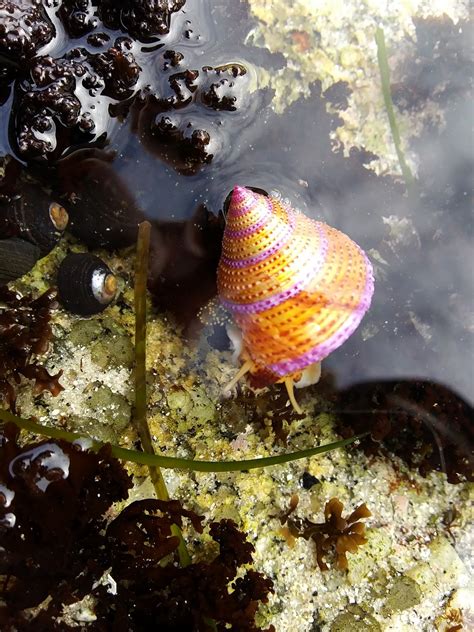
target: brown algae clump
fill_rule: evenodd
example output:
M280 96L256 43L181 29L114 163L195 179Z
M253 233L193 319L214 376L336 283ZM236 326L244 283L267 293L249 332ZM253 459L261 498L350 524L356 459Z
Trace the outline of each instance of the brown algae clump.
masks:
M61 371L54 375L50 375L46 369L35 361L36 356L44 354L48 349L52 336L52 330L50 324L51 310L57 307L56 296L54 290L49 290L35 300L31 295L21 296L5 287L0 287L0 399L9 407L14 408L16 397L16 390L22 376L35 381L35 394L40 393L44 390L48 390L54 395L58 395L63 389L59 382Z
M174 563L178 540L171 532L172 525L183 526L184 518L198 535L203 532L202 517L186 509L177 501L144 500L133 502L119 513L112 504L127 498L131 480L117 459L111 458L107 446L96 453L84 450L79 444L50 440L19 446L17 427L7 424L0 436L0 544L3 552L0 562L0 574L6 578L1 589L0 626L4 629L75 629L76 620L70 626L65 618L68 605L79 601L90 593L95 599L95 614L87 629L119 628L126 622L127 629L142 630L157 626L182 630L208 630L211 619L223 629L227 626L249 632L261 630L253 621L260 601L266 602L273 582L251 568L240 568L251 564L254 548L230 519L209 524L209 535L219 551L211 560L191 563L183 568Z
M360 520L372 516L364 502L346 518L342 517L343 504L336 498L332 498L326 503L324 511L325 523L315 523L306 518L289 518L298 505L297 497L293 496L289 509L281 518L282 524L288 524L291 535L295 537L301 537L307 540L311 539L315 542L317 562L320 569L325 572L329 568L325 561L325 557L331 552L336 552L336 565L341 570L348 570L348 563L346 553L356 551L358 547L366 543L365 526Z

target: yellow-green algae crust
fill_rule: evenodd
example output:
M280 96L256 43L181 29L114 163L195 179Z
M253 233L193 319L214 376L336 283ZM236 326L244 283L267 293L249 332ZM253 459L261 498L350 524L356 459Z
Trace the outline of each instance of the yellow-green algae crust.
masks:
M380 174L402 175L393 142L383 99L375 38L376 28L383 27L388 51L392 84L397 82L399 69L404 61L413 59L416 39L414 19L448 16L456 23L469 16L469 3L465 0L397 0L386 2L374 0L249 0L250 10L259 23L249 37L251 41L285 57L287 65L278 71L259 69L259 82L274 89L273 107L280 113L297 99L310 94L311 84L320 80L323 92L340 81L346 82L352 91L348 108L337 112L344 122L332 135L335 148L341 148L347 157L352 147L363 148L379 157L368 165ZM395 110L402 141L402 149L413 173L417 173L417 156L410 146L409 139L418 136L425 124L443 125L443 110L434 102L428 104L422 111L405 113Z
M256 547L255 568L273 578L275 593L258 615L261 625L273 623L280 632L360 630L441 630L455 608L468 618L469 564L472 547L472 488L467 485L449 485L442 475L432 474L425 479L395 459L369 459L356 449L340 450L308 460L260 470L218 474L163 470L170 494L212 520L228 516L236 521ZM251 422L251 398L221 396L223 386L235 372L229 353L210 349L205 338L193 343L186 342L170 316L149 311L147 361L149 396L149 424L157 453L206 459L244 459L300 449L336 440L333 414L316 412L329 406L319 398L317 387L297 393L307 417L292 424L287 447L277 443L270 424L271 409L260 426ZM45 362L51 373L62 367L65 390L57 399L46 394L33 398L28 384L23 384L18 402L21 415L36 415L41 421L132 447L137 435L123 412L129 415L133 399L133 380L130 347L133 341L133 252L112 256L98 252L119 275L123 291L118 303L99 315L84 320L58 309L53 318L56 340ZM284 536L278 516L287 509L292 494L299 494L298 514L322 522L325 502L334 495L341 499L347 513L365 501L373 514L368 521L368 543L350 556L348 574L331 567L325 574L318 569L313 543L298 538L291 547ZM67 249L81 249L81 245L67 240L15 286L23 290L34 288L41 291L54 282L54 270ZM132 498L149 497L153 492L144 468L131 468L136 478ZM193 537L190 541L191 552L200 559L212 554L216 548L206 539L199 544ZM77 622L94 616L89 601L69 611ZM300 484L304 470L320 481L307 491ZM446 512L455 507L459 513L447 530ZM117 408L117 396L123 404Z

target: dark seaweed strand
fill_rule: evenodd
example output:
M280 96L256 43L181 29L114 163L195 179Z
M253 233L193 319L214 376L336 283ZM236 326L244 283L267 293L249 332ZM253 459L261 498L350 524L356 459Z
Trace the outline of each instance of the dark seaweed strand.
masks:
M136 428L139 435L143 450L148 453L155 454L147 421L146 357L147 314L146 301L147 276L151 226L148 221L140 223L138 231L134 291L135 323L135 405L133 419ZM158 498L162 500L169 500L167 489L160 470L150 471L156 490Z
M135 321L135 408L133 418L144 452L151 455L155 454L147 421L146 359L147 301L147 287L148 265L151 225L147 220L139 224L137 243L136 265L134 291ZM170 499L164 478L158 465L149 464L148 468L158 499L166 501ZM171 530L173 534L179 538L178 553L181 566L188 566L191 562L191 558L188 552L181 531L177 525L172 525Z
M248 470L282 464L306 458L348 446L358 440L368 436L368 432L317 447L270 457L242 460L218 461L209 461L169 457L128 449L94 440L84 435L49 426L45 426L28 419L21 418L5 410L0 410L0 420L7 422L12 422L22 429L38 435L42 435L50 438L66 440L72 443L78 441L88 441L92 450L97 451L105 445L110 445L111 453L115 458L125 461L149 466L207 472L224 472Z
M144 451L151 454L155 454L147 421L146 358L147 311L146 306L146 294L151 224L146 221L139 224L138 232L134 292L135 322L135 405L133 419L136 428ZM169 500L169 495L161 472L157 469L153 471L150 468L150 475L153 481L157 495L160 500Z
M403 151L401 147L401 140L394 110L390 87L390 75L383 28L377 27L375 35L375 39L377 47L377 57L381 79L382 91L393 140L401 169L407 190L410 191L414 183L414 179L410 169L405 159Z

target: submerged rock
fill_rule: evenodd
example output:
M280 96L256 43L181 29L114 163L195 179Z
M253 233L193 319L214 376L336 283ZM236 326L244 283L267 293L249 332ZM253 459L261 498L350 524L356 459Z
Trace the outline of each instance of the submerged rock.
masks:
M469 550L469 492L466 484L450 485L442 474L433 472L425 478L391 454L371 457L351 447L309 459L271 468L220 474L163 470L170 493L192 509L216 519L232 519L246 531L255 548L255 568L273 579L275 592L260 614L262 625L274 624L277 630L303 632L316 620L323 630L340 630L342 625L359 625L361 621L372 630L383 630L410 620L427 629L444 611L445 596L462 584ZM330 403L316 386L302 397L303 416L295 416L282 400L276 410L274 397L284 397L275 390L255 395L244 390L231 399L224 399L221 389L234 373L229 351L213 350L207 342L205 330L198 344L187 342L171 316L154 312L148 324L147 347L148 419L155 449L160 454L207 460L255 458L331 442L339 438L336 432L337 414L330 412ZM137 436L130 420L132 392L133 296L131 284L134 256L122 254L109 259L124 284L121 302L103 313L86 320L60 310L55 313L52 324L57 337L46 364L49 370L64 369L61 381L66 390L54 400L48 394L32 399L30 391L23 385L17 402L24 416L34 415L46 424L53 424L133 448ZM349 574L340 573L328 556L329 571L319 571L313 543L299 538L291 547L278 517L287 509L290 496L296 492L300 495L299 514L317 523L327 500L337 495L348 514L365 501L372 513L367 529L367 542L349 557ZM437 538L443 539L448 527L456 540L456 548L441 547L442 558L434 563ZM49 276L61 257L53 253L42 262L41 275ZM150 497L146 487L139 489L145 473L134 467L138 498ZM455 505L460 514L447 526L445 512ZM316 478L317 485L301 485L302 476ZM437 583L429 581L430 573L442 567L447 573L437 573ZM374 613L371 606L375 599L386 607ZM286 433L281 433L273 416L278 415ZM434 560L428 565L419 561L432 554ZM409 591L400 610L400 594Z

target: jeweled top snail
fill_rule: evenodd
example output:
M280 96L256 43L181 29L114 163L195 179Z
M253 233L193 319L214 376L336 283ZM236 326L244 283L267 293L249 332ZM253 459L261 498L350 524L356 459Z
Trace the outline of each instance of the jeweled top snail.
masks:
M365 253L345 234L321 222L313 220L275 197L262 195L237 185L233 190L228 210L217 277L218 291L222 305L232 314L237 329L228 331L236 346L236 338L241 338L240 360L244 363L227 388L231 388L243 375L249 374L254 385L260 387L284 381L291 402L296 411L301 412L293 393L293 386L301 387L316 383L320 376L320 362L339 346L354 332L370 305L374 287L372 266Z

